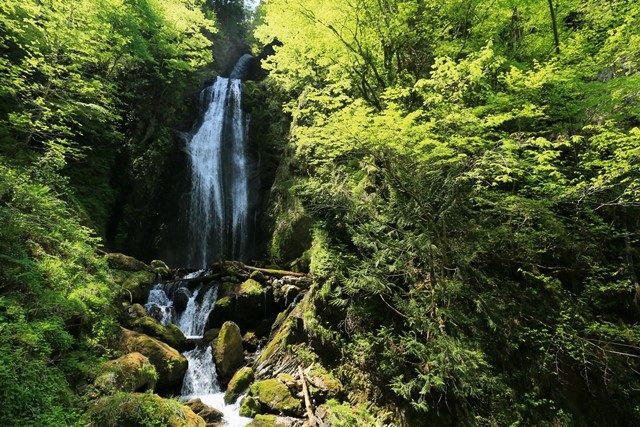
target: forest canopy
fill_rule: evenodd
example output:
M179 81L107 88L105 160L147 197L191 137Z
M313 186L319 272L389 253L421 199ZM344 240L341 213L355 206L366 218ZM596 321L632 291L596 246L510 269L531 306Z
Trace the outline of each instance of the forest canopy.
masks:
M339 401L327 400L334 425L640 425L640 3L632 0L262 0L254 12L236 0L2 0L0 8L0 425L87 425L98 367L121 354L114 347L124 311L132 306L134 297L121 278L158 277L150 266L117 254L142 271L116 272L105 253L118 250L153 261L166 228L163 207L184 205L183 193L170 187L187 174L177 169L192 127L200 123L199 92L251 49L260 63L257 81L243 82L242 104L249 116L247 136L260 160L261 198L259 257L245 287L267 302L263 271L281 276L293 269L295 280L312 283L296 298L280 295L289 305L266 326L260 346L255 331L242 331L238 348L264 348L267 356L321 365L345 387ZM175 412L184 406L147 393L135 421L143 425L162 425L152 410L159 401ZM225 304L236 304L243 287L232 272L221 276ZM118 392L112 402L128 401L130 395ZM145 374L155 382L157 372L145 365ZM96 419L118 422L108 411ZM285 343L275 352L268 342Z

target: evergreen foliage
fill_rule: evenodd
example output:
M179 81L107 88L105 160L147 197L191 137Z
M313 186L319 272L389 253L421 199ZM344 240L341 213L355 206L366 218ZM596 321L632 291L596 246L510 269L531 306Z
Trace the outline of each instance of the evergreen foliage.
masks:
M213 23L202 10L200 0L89 0L63 1L7 0L0 3L0 223L0 425L72 425L82 423L83 403L78 394L92 380L107 343L116 328L114 299L119 293L105 262L98 252L107 217L119 190L109 181L116 158L124 152L136 159L149 150L150 142L138 137L137 126L150 134L140 123L151 115L147 106L155 103L157 110L167 117L174 115L175 105L182 103L191 78L211 61L210 43L202 30L214 31Z
M295 98L288 106L293 119L289 173L291 207L300 203L315 225L310 268L322 285L308 327L341 358L338 365L350 389L363 391L354 398L386 404L390 394L411 426L428 420L459 424L633 424L640 421L638 307L638 270L640 109L639 52L640 7L630 1L559 1L554 11L558 33L558 54L548 4L542 1L339 1L333 2L272 0L262 5L262 26L256 31L264 43L276 38L283 43L270 60L271 78Z

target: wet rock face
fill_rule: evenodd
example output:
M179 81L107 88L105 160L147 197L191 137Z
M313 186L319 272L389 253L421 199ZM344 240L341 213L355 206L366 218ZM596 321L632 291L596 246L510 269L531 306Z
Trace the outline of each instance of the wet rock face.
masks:
M244 358L242 342L242 337L240 333L240 328L234 322L228 321L222 325L219 334L215 342L214 357L218 372L222 381L226 382L232 377L236 370L242 366L244 362Z

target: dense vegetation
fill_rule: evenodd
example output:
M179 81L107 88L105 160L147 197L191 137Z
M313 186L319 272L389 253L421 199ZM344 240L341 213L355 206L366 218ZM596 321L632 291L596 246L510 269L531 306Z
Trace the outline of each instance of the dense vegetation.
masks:
M76 388L87 381L114 326L112 300L116 291L104 260L96 252L120 189L115 185L127 174L143 179L147 166L170 140L171 127L193 84L201 80L198 74L211 60L210 42L203 31L214 31L214 23L200 8L203 2L188 0L140 0L123 2L116 0L44 1L6 0L0 6L0 292L0 425L64 425L77 423L82 412Z
M640 4L632 0L265 0L258 8L252 29L238 0L2 0L0 8L0 425L84 425L88 387L101 361L113 355L108 343L116 332L119 285L101 252L133 242L154 247L140 232L155 213L148 203L162 190L160 176L177 147L174 131L187 129L193 122L192 102L205 80L225 71L250 41L256 53L270 43L276 52L261 64L270 72L265 81L245 85L248 108L255 112L251 138L256 138L281 158L270 201L272 235L266 262L311 272L315 284L304 304L304 325L313 349L345 386L350 405L333 402L336 424L453 425L638 425L640 414ZM154 408L182 406L144 394L134 422L163 423ZM131 396L118 393L112 400L114 410Z
M463 424L636 424L640 421L639 362L640 353L638 259L640 144L640 6L630 1L571 0L555 2L520 0L489 2L473 0L297 1L269 0L262 8L258 35L264 43L276 37L282 44L270 61L271 77L291 100L287 107L293 118L290 156L280 175L273 253L278 256L287 237L297 235L290 225L305 221L313 223L313 246L306 255L321 286L316 298L316 313L307 320L324 349L353 391L353 400L374 401L411 425L433 422Z

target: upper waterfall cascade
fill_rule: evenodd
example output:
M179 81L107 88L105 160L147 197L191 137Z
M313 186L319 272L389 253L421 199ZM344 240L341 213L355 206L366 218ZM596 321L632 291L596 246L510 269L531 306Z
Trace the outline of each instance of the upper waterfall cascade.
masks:
M242 109L242 81L251 60L251 55L244 55L237 63L229 78L218 77L214 84L204 89L200 95L204 111L201 124L190 140L187 147L191 170L191 186L189 210L189 262L192 267L205 267L208 262L219 260L248 260L252 234L252 219L254 215L251 211L250 200L250 163L248 159L247 140L248 119Z

